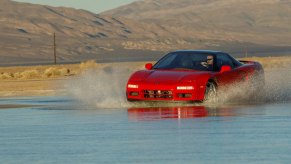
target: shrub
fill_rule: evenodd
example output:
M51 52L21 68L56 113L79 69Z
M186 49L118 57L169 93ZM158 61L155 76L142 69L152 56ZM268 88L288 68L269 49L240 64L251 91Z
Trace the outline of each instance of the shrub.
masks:
M97 63L93 60L89 60L89 61L82 62L80 65L81 70L82 69L86 69L93 68L97 67Z
M69 75L71 71L69 70L71 69L63 68L57 68L51 67L47 69L44 71L44 72L43 76L46 77L51 77L64 76Z
M40 72L36 70L26 70L28 71L21 72L20 75L17 74L18 77L22 79L31 79L40 77Z
M12 79L13 78L13 74L5 72L0 74L0 79Z

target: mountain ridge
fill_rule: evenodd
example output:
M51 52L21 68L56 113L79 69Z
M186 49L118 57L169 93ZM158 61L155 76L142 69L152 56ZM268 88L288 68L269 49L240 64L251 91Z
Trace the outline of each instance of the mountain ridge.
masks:
M1 0L0 11L0 56L13 59L18 58L22 60L38 60L47 61L52 58L52 54L53 34L55 33L57 37L57 49L60 61L70 61L91 59L95 59L104 54L118 54L120 50L128 51L124 47L128 40L134 40L137 38L151 39L156 37L156 33L146 28L147 27L154 30L160 31L159 35L163 35L168 32L163 30L158 26L153 24L144 24L124 18L117 18L95 14L88 11L63 7L55 7L10 1L11 0Z
M56 34L58 61L63 62L74 62L83 60L96 59L97 61L128 60L148 60L159 56L168 51L180 49L210 49L230 51L237 53L245 52L245 49L257 51L264 51L275 48L279 50L283 47L287 49L291 40L291 36L285 34L291 32L289 27L291 20L291 8L290 1L270 0L266 1L267 8L275 11L270 13L269 17L264 18L266 13L263 9L261 14L255 11L250 12L248 11L242 12L245 7L244 5L238 6L234 10L231 4L236 2L233 0L220 0L219 2L214 0L195 0L197 1L184 0L178 1L183 3L178 4L173 0L146 0L136 2L120 7L129 14L122 13L119 8L99 14L95 14L85 10L62 7L55 7L10 1L11 0L0 0L0 62L19 61L18 63L44 62L48 62L52 61L53 55L53 34ZM270 8L268 3L273 3L278 7ZM270 23L263 24L269 20L277 20ZM128 14L136 16L132 19ZM226 15L231 12L233 15ZM148 7L143 4L147 3ZM139 9L141 6L143 10ZM277 10L281 7L280 11Z
M228 34L232 35L239 40L247 42L253 42L257 44L265 44L286 46L290 44L282 40L290 40L291 38L286 36L286 33L291 33L291 1L289 0L194 0L183 0L179 1L171 0L142 0L102 13L104 15L108 15L116 17L124 17L140 21L149 22L153 22L167 26L178 27L191 32L195 30L207 33L211 36L215 37L217 33L221 33L220 38ZM263 34L271 42L266 42L263 38L259 39Z

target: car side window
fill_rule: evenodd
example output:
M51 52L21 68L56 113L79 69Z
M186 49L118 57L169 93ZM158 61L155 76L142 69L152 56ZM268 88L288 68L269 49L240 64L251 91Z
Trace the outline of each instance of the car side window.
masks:
M233 61L228 55L224 54L217 54L216 57L216 65L219 71L223 65L227 65L231 67L232 69L235 68L234 62Z

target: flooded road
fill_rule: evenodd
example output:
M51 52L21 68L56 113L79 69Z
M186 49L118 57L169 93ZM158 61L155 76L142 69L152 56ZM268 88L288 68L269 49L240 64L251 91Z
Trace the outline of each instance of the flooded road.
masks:
M64 97L31 97L27 98L0 99L0 163L288 163L291 159L290 153L291 149L291 103L256 104L252 105L236 104L216 106L203 106L203 104L182 106L160 107L137 107L110 109L104 109L84 105Z

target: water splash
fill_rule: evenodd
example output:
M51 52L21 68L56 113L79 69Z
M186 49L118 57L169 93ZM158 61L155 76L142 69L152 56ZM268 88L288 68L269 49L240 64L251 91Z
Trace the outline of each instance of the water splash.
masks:
M99 108L117 108L130 106L126 100L125 91L126 80L128 79L130 70L126 68L114 67L105 67L100 69L90 69L81 74L81 76L69 81L67 81L65 87L68 95L79 101L88 105L94 105Z
M279 69L267 70L266 73L266 80L265 93L263 96L265 102L290 102L291 100L291 68L287 68L285 69Z
M279 103L290 102L291 100L291 69L286 68L284 69L269 69L265 71L265 85L262 89L255 92L251 92L248 85L244 83L235 84L231 86L228 86L227 89L223 89L219 96L220 96L220 103L232 103L241 104L274 103Z
M179 105L184 106L189 104L185 104L153 103L130 103L126 101L125 89L126 83L131 73L139 69L139 68L128 66L122 66L108 66L98 69L92 69L85 72L80 76L72 80L72 79L66 82L66 90L68 95L81 102L89 105L93 105L99 108L125 108L134 107L169 106L175 106ZM217 104L210 104L206 103L202 105L240 104L269 103L278 103L291 101L291 69L270 69L265 71L266 84L263 91L259 93L250 94L246 88L247 86L243 84L236 84L230 87L222 93L220 95L220 102Z

